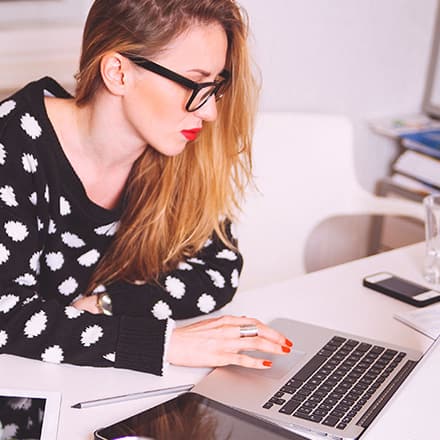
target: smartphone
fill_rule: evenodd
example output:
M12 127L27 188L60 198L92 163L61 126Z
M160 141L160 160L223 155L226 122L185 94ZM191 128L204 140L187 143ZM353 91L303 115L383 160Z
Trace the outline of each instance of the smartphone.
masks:
M363 285L367 287L395 298L415 306L420 307L426 306L434 303L440 300L440 292L433 290L428 287L407 280L387 272L381 272L367 276L363 280Z
M94 440L138 439L171 440L206 440L210 439L221 440L240 440L248 438L254 440L306 440L302 435L290 431L251 415L221 404L193 392L189 392L180 395L172 399L112 425L95 431Z

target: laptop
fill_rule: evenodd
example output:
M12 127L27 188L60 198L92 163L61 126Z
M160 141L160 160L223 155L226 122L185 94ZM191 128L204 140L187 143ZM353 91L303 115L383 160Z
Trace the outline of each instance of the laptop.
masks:
M315 434L336 439L358 439L370 425L422 358L422 353L411 349L294 320L279 318L269 324L294 341L294 348L288 356L270 355L256 352L251 354L274 362L272 368L267 370L255 370L232 366L217 368L193 388L193 392L265 419L286 429L307 435Z

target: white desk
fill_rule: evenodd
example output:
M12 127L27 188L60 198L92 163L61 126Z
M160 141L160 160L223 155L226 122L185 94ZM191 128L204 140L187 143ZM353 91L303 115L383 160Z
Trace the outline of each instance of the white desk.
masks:
M268 287L238 293L232 304L223 309L222 313L253 316L265 321L281 316L309 322L418 349L424 351L431 343L430 339L404 325L392 317L395 312L410 310L411 306L363 287L360 280L366 275L381 271L389 271L417 282L423 282L421 271L423 244L417 244L306 275ZM0 355L0 387L42 389L62 391L62 399L58 438L64 440L93 439L92 433L96 428L110 424L169 398L164 396L85 409L70 409L71 405L80 401L156 388L197 382L208 373L209 369L194 369L172 366L164 378L125 370L56 365L5 355ZM419 406L412 402L407 402L412 408L413 418L419 418L425 426L428 422L418 410ZM434 432L435 420L431 420ZM411 436L398 438L415 439Z

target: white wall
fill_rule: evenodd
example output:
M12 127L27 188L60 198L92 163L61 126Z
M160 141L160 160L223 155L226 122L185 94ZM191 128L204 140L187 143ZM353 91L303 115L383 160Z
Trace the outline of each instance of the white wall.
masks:
M83 17L84 13L84 7L83 9L84 0L21 0L18 2L14 0L2 0L0 4L0 25L6 27L16 26L19 23L44 23L80 21Z
M18 88L30 81L46 75L53 76L66 86L73 85L73 76L77 69L83 23L92 0L64 0L56 2L46 0L37 2L24 1L0 3L0 98L10 91Z
M372 117L419 111L422 98L436 5L436 0L271 0L239 0L248 12L254 36L255 56L263 74L262 108L268 110L300 110L342 113L348 115L355 125L355 151L356 167L359 180L364 187L372 189L377 178L385 174L390 160L397 151L394 142L372 134L366 125L366 120ZM296 159L300 160L301 146L297 146Z
M387 167L396 150L394 142L375 135L368 129L366 122L369 117L419 111L422 97L436 4L436 0L270 0L239 0L249 13L254 39L254 54L263 74L262 108L268 110L298 110L342 113L348 115L355 125L355 157L359 180L367 189L372 189L376 180L387 172ZM12 28L0 24L0 89L12 89L42 75L51 74L65 84L73 81L80 46L81 24L59 24L55 26ZM91 0L78 0L78 5L85 10ZM300 160L300 145L291 160Z

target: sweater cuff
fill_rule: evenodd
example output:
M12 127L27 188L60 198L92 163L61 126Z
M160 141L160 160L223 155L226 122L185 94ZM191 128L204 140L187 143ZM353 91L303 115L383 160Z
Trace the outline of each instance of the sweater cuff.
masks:
M162 293L162 290L159 286L147 284L139 285L122 282L117 282L106 287L106 289L111 298L112 304L112 311L114 316L128 315L134 317L145 316L151 306L151 293Z
M136 317L122 316L120 319L119 337L117 343L115 365L116 368L124 368L160 375L162 375L165 343L165 334L167 327L167 321L151 320Z

